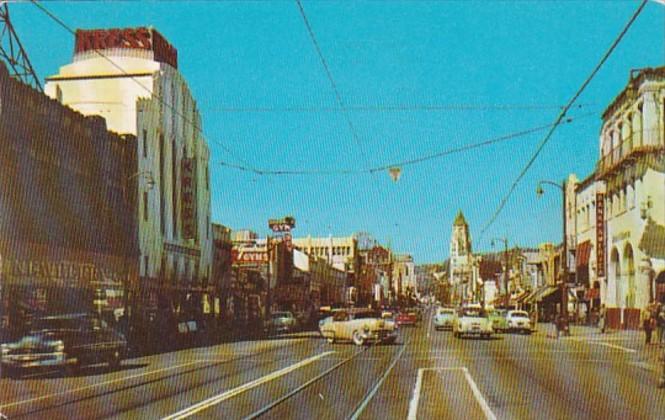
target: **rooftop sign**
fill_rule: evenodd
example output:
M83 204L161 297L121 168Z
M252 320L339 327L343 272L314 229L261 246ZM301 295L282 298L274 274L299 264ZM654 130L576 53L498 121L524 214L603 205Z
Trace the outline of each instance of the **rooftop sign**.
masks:
M111 49L117 48L124 49L132 49L153 51L154 60L165 63L177 68L177 51L157 30L150 28L141 27L139 28L76 30L75 54L77 54L89 51Z

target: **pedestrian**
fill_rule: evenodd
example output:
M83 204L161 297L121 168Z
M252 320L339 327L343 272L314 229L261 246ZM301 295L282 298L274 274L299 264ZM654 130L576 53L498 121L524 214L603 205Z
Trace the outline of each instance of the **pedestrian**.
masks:
M645 332L645 342L646 346L651 344L652 332L654 328L655 324L655 320L651 317L651 313L649 311L645 311L646 313L644 317L643 324L643 328Z
M604 304L601 304L601 306L598 315L598 326L600 330L601 333L605 333L606 327L606 309Z
M657 343L658 345L662 345L664 339L665 327L665 307L661 306L659 310L658 315L656 319L657 329Z

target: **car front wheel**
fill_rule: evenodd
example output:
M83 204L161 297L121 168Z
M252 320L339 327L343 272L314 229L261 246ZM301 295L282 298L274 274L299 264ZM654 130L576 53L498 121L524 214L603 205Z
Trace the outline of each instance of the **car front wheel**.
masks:
M358 332L357 330L353 332L352 339L355 345L360 346L362 346L364 343L364 339L359 330Z

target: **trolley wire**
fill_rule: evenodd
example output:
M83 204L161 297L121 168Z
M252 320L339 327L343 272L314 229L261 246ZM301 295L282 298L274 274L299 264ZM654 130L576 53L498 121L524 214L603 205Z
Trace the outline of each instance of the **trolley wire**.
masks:
M483 228L480 233L480 239L488 229L494 223L512 195L519 183L536 160L545 146L550 140L558 127L564 120L566 114L580 96L596 75L600 69L609 58L637 18L643 10L648 0L642 0L642 1L627 23L589 75L560 112L555 119L551 127L543 139L542 139L534 153L511 185L507 193L501 200L499 205Z

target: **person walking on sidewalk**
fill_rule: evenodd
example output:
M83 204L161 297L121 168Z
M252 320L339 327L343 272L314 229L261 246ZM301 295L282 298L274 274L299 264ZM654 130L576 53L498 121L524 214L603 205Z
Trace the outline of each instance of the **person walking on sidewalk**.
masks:
M662 345L664 337L665 327L665 307L661 306L656 320L657 324L657 343L658 345Z
M651 345L652 332L655 326L655 320L651 316L651 314L647 309L644 314L643 321L643 327L645 334L645 345Z
M601 306L598 315L598 326L600 330L601 333L605 333L606 325L606 309L604 304L601 304Z

